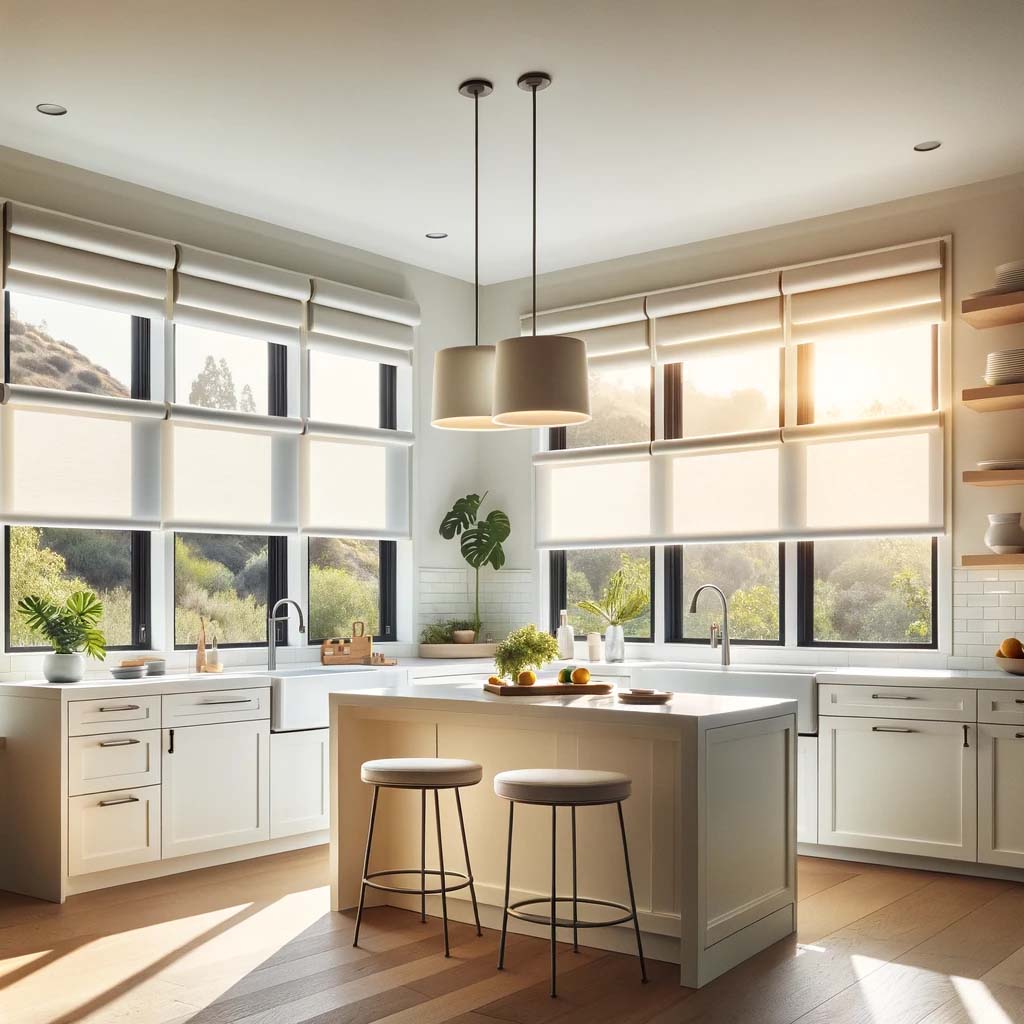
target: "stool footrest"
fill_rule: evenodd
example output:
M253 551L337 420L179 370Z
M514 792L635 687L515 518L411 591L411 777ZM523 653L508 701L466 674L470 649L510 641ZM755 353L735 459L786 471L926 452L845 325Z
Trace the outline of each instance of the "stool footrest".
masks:
M625 905L610 901L579 897L575 901L576 905L600 906L621 911L625 916L601 921L587 921L570 918L555 917L554 926L562 928L603 928L634 921L632 911ZM548 897L538 897L519 901L508 906L508 915L537 925L551 926L551 916L526 912L520 909L529 906L550 906L552 900ZM570 904L574 902L572 897L555 897L555 904Z
M386 892L413 895L437 895L456 891L472 886L474 878L466 873L445 869L441 887L422 889L418 887L413 888L383 884L371 880L382 877L407 875L419 878L423 875L441 877L442 872L433 868L422 871L418 869L396 869L375 871L365 876L362 880L367 887ZM448 877L460 879L459 884L448 884Z

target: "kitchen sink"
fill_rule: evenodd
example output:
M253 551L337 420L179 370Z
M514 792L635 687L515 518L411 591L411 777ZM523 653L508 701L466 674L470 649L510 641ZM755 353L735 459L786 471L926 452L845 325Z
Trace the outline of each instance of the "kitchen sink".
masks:
M325 728L329 725L329 708L328 695L333 691L402 684L405 678L405 669L365 666L325 666L278 669L269 673L271 684L271 727L274 732L281 732Z

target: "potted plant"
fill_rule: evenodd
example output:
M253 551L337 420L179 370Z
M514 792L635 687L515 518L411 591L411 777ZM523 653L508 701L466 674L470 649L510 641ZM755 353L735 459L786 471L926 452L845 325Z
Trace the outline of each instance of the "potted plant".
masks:
M83 653L93 658L104 659L106 652L106 638L98 626L104 607L93 591L79 591L72 594L61 604L36 594L24 596L18 603L17 610L31 630L46 639L53 651L44 657L43 674L50 683L72 683L80 681L84 677L85 665Z
M511 530L510 521L506 513L498 509L491 510L484 519L479 518L479 510L486 496L486 491L484 495L470 494L457 500L442 520L439 529L440 535L448 540L460 537L460 549L463 558L475 572L475 603L471 637L466 630L464 635L454 637L456 642L472 642L478 638L481 626L480 611L480 569L486 564L499 571L506 562L502 544L509 536Z
M611 575L599 601L583 600L577 602L578 608L604 619L607 624L605 636L605 657L607 662L620 662L624 660L624 624L637 619L647 611L650 603L649 587L630 580L625 570L621 568Z
M473 623L465 620L458 620L454 619L428 624L422 629L419 643L429 645L440 645L458 642L455 638L458 633L466 631L473 632L474 628Z
M498 677L509 677L513 683L517 682L521 672L527 669L539 669L559 656L556 640L549 633L538 630L535 625L529 624L508 634L509 635L496 646L495 661Z

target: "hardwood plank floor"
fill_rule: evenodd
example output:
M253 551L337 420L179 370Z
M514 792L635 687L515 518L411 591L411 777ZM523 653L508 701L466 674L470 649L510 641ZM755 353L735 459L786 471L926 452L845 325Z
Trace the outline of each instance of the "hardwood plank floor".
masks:
M352 917L328 912L327 851L321 847L78 896L61 907L0 892L0 1022L10 1024L499 1024L884 1024L1024 1024L1024 884L806 858L800 861L799 936L781 942L699 991L681 989L676 966L652 961L649 985L640 985L635 958L588 949L559 948L559 999L548 997L548 947L542 939L512 936L505 972L495 972L497 934L452 923L452 959L443 958L439 922L387 907L367 912L360 950L351 948Z

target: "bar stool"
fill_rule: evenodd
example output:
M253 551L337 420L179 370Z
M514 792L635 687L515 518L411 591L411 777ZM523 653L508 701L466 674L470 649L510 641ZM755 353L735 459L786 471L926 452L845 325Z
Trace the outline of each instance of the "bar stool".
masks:
M374 785L353 946L357 946L367 887L386 892L417 895L421 897L421 921L426 922L426 895L441 895L445 956L450 956L446 894L469 887L478 937L482 934L460 796L460 787L477 785L482 777L481 765L468 760L432 758L373 759L361 765L361 781ZM421 791L421 864L419 869L402 869L369 871L372 842L380 789L416 789ZM465 873L445 869L440 813L439 792L442 788L454 790L466 866ZM428 791L433 791L439 865L439 870L426 869L426 807ZM420 875L420 886L416 888L388 885L374 880L382 876ZM438 876L438 887L427 889L427 875ZM456 884L448 884L449 875L462 880Z
M622 808L622 803L631 793L631 780L626 774L605 771L561 769L527 769L499 772L493 780L496 795L509 801L509 818L504 907L499 953L498 970L503 969L509 916L550 927L551 984L550 995L556 997L556 928L573 928L573 950L578 952L578 928L610 927L632 921L635 931L642 981L648 981L637 914ZM630 902L629 906L609 901L579 897L577 892L576 807L613 804L617 807ZM517 803L551 806L551 892L549 898L533 898L510 903L511 864L514 812ZM572 897L556 896L556 818L558 806L571 808L572 852ZM581 921L578 914L579 904L613 908L624 912L624 916L599 922ZM557 903L572 903L572 919L558 918ZM526 912L523 907L549 904L549 915Z

